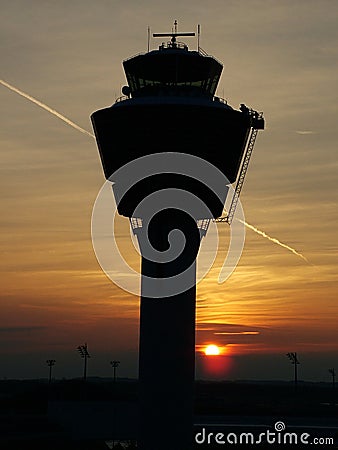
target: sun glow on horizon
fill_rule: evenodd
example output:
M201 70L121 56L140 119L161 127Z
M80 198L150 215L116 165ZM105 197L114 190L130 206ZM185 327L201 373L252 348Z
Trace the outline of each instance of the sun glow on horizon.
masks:
M221 354L220 353L220 349L217 345L213 344L211 344L207 346L204 351L205 355L210 356L214 355L213 356Z

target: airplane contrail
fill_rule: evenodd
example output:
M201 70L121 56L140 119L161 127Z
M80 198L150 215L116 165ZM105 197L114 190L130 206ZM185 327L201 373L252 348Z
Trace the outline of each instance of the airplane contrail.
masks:
M282 247L285 248L294 254L298 256L308 263L309 265L310 263L306 257L288 245L283 243L277 239L269 236L268 234L263 231L260 230L246 222L239 219L236 219L250 229L252 230L261 236Z
M0 79L0 83L7 88L23 97L32 102L43 109L57 117L78 131L91 137L91 138L95 138L94 135L73 122L69 119L40 101L28 94L24 92L12 85ZM277 239L271 237L264 232L244 221L237 219L247 227L263 237L280 246L288 250L305 261L310 264L306 257L301 254L291 247L281 242Z
M64 122L82 133L94 138L94 135L76 124L66 117L61 114L55 110L51 108L35 98L17 88L10 84L0 79L0 83L7 88L23 97L32 102L38 106L52 114L60 119Z

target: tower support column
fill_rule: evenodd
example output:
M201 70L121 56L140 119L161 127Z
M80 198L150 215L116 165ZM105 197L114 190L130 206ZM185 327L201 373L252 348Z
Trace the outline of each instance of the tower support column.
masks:
M193 398L195 367L195 314L196 294L196 251L187 251L172 263L165 263L149 261L142 251L142 239L146 238L140 233L138 237L142 255L142 278L140 318L139 365L140 407L139 436L139 446L141 450L187 450L191 448L193 435ZM184 280L189 288L183 292L170 296L166 296L166 289L159 279L173 276L184 271ZM151 238L153 246L161 248L168 237L164 235L169 229L165 226L153 230ZM195 222L196 229L191 233L185 233L187 241L185 245L198 250L200 242L199 233ZM157 298L147 297L146 293L152 291L151 283L156 283L156 287L159 291ZM182 230L182 222L175 227ZM191 253L195 254L192 260Z

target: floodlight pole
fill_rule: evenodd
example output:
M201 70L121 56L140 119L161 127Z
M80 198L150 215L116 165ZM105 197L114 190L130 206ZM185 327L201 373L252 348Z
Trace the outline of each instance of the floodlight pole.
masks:
M295 390L297 390L298 380L298 374L297 367L300 363L297 357L297 353L295 352L290 352L286 354L286 355L294 366L294 382Z
M336 373L334 368L330 368L332 369L328 369L328 370L332 377L332 404L334 407L335 403L335 381Z
M84 358L84 381L86 381L87 377L87 355L85 355Z
M118 361L114 360L109 363L112 365L113 369L113 375L114 385L116 382L116 371L119 365L120 365L120 361Z
M90 358L90 355L89 355L87 343L83 344L85 345L81 345L77 347L77 349L80 354L81 358L85 359L84 360L84 374L83 378L84 382L86 382L87 376L87 359Z
M51 384L52 378L52 367L55 365L56 361L57 360L51 359L47 360L46 362L49 367L49 384Z
M332 387L334 391L335 388L335 379L336 373L334 368L330 368L332 369L329 369L329 373L331 374L332 378Z

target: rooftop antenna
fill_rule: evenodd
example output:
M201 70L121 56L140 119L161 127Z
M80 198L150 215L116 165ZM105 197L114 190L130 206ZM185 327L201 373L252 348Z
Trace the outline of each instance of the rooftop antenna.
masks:
M200 24L198 24L197 29L197 49L199 53L200 50Z
M147 45L148 43L147 48L148 53L150 50L150 26L148 26L148 40Z

